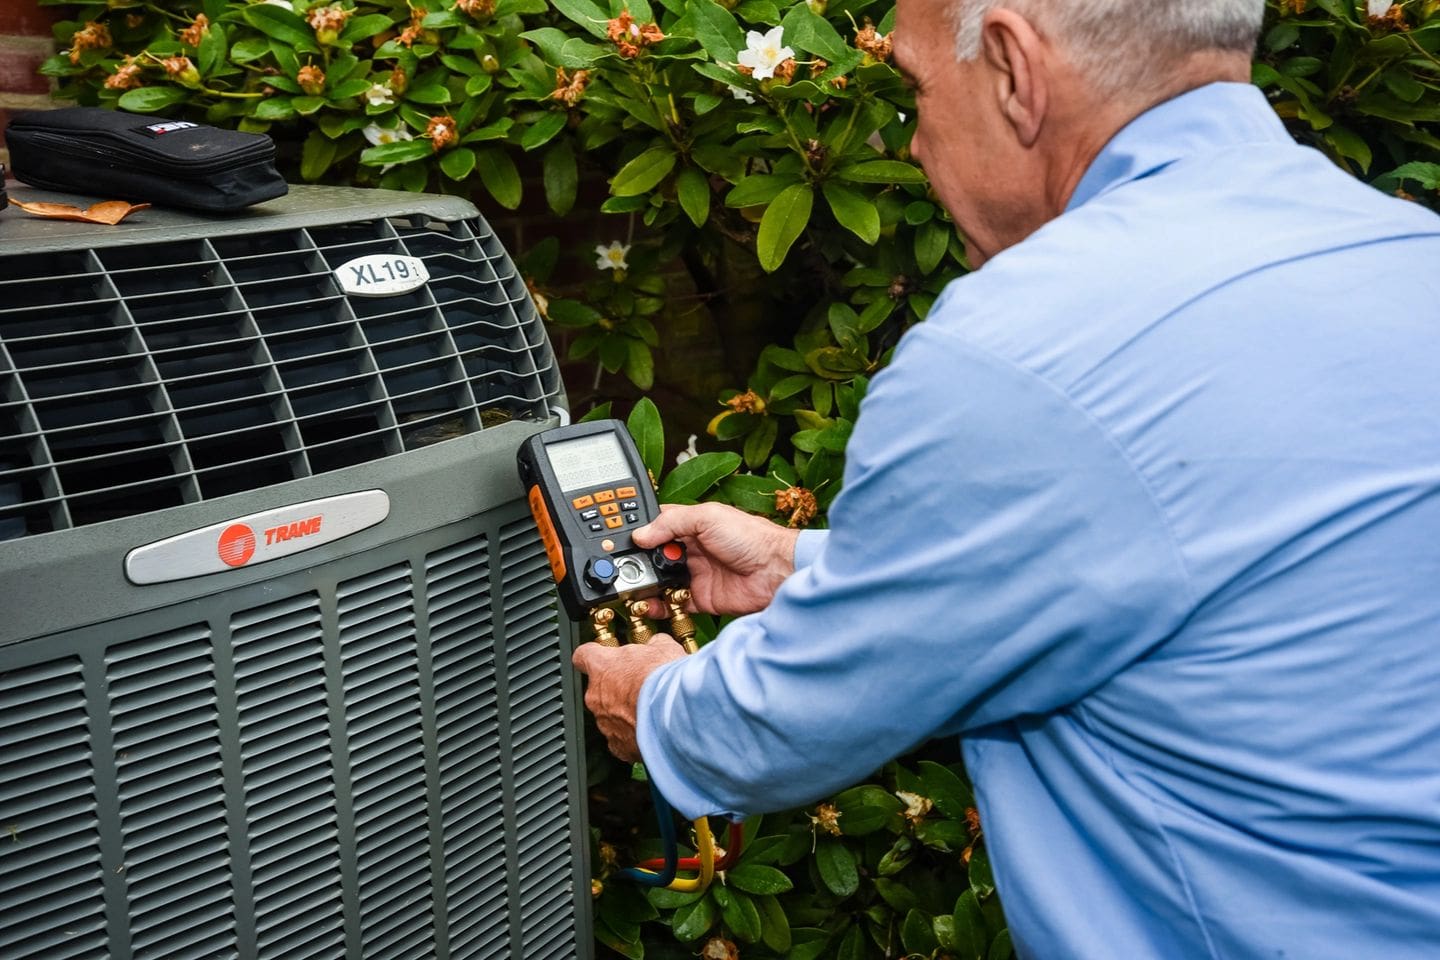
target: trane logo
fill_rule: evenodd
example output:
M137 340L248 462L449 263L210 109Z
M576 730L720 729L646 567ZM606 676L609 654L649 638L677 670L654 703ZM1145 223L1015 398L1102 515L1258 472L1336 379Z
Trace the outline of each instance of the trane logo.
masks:
M257 539L253 529L248 524L236 523L226 528L218 538L217 551L220 558L227 566L237 567L246 565L255 554ZM320 534L323 515L317 515L310 518L263 529L264 544L268 546L287 541Z
M319 533L321 528L322 516L315 516L308 519L264 530L265 541L267 545L307 536L311 536Z
M132 549L125 558L126 577L133 583L142 584L167 582L201 575L250 568L337 541L382 522L389 514L389 498L382 490L367 490L277 507L270 510L231 518Z

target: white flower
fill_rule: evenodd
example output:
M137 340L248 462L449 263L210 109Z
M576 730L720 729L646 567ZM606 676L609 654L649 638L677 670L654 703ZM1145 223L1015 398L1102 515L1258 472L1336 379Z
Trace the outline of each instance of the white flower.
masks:
M753 104L757 101L749 92L739 86L726 84L734 99L742 101L748 104Z
M379 145L411 140L415 139L414 134L403 125L392 128L383 127L376 123L372 123L362 129L363 136L373 145Z
M295 12L291 0L262 0L261 5L268 5L280 7L291 12Z
M776 67L786 60L794 57L794 51L787 46L783 46L783 27L776 26L763 35L757 31L748 31L746 39L747 49L738 53L737 60L740 65L751 68L755 79L760 80L772 78Z
M594 248L597 255L596 265L597 269L625 270L628 266L626 258L631 246L622 244L618 241L614 241L608 245L598 245Z
M370 106L379 106L394 104L394 95L392 90L387 84L375 83L364 94L365 98Z
M688 444L686 449L676 454L675 459L676 467L699 454L696 448L697 439L697 435L691 434L688 439Z
M1368 0L1367 7L1368 15L1373 18L1377 18L1384 17L1393 5L1393 0Z

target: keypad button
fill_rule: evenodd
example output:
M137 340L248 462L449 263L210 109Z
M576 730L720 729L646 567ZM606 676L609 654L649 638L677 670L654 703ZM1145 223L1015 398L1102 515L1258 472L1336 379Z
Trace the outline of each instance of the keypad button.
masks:
M594 502L599 503L610 502L616 500L616 491L612 490L603 490L594 493Z
M626 486L618 488L614 491L617 496L622 499L635 497L637 492L635 487Z
M617 529L623 527L624 521L621 516L610 516L605 518L605 526L611 529Z
M591 521L597 519L600 514L598 510L592 508L581 512L580 517L582 521Z
M592 506L595 502L594 498L588 495L572 499L572 505L575 509L580 510Z
M621 503L621 509L627 511L638 511L638 502L634 500L629 500Z
M639 521L638 513L626 513L624 516L627 523L638 523Z
M613 502L600 505L599 513L604 516L612 516L620 513L620 506Z
M605 527L605 525L598 521L589 524L589 530L593 532L601 532Z

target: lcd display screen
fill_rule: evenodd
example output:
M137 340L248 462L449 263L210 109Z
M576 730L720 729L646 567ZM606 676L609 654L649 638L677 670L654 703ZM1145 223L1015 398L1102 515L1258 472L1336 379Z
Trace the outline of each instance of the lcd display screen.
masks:
M609 432L547 445L545 449L562 490L566 492L603 486L632 478L631 468L616 437Z

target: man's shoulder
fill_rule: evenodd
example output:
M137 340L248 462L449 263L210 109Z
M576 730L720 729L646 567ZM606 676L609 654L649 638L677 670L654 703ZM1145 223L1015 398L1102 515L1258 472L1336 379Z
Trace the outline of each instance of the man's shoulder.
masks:
M1181 311L1201 309L1207 296L1244 277L1260 290L1256 311L1274 306L1263 294L1270 287L1277 299L1308 274L1334 271L1334 256L1365 244L1440 238L1440 217L1418 204L1391 198L1341 172L1313 149L1266 147L1262 155L1236 150L1176 162L1157 174L1127 183L1065 213L979 269L949 285L926 320L975 345L1046 376L1067 381L1158 322Z

